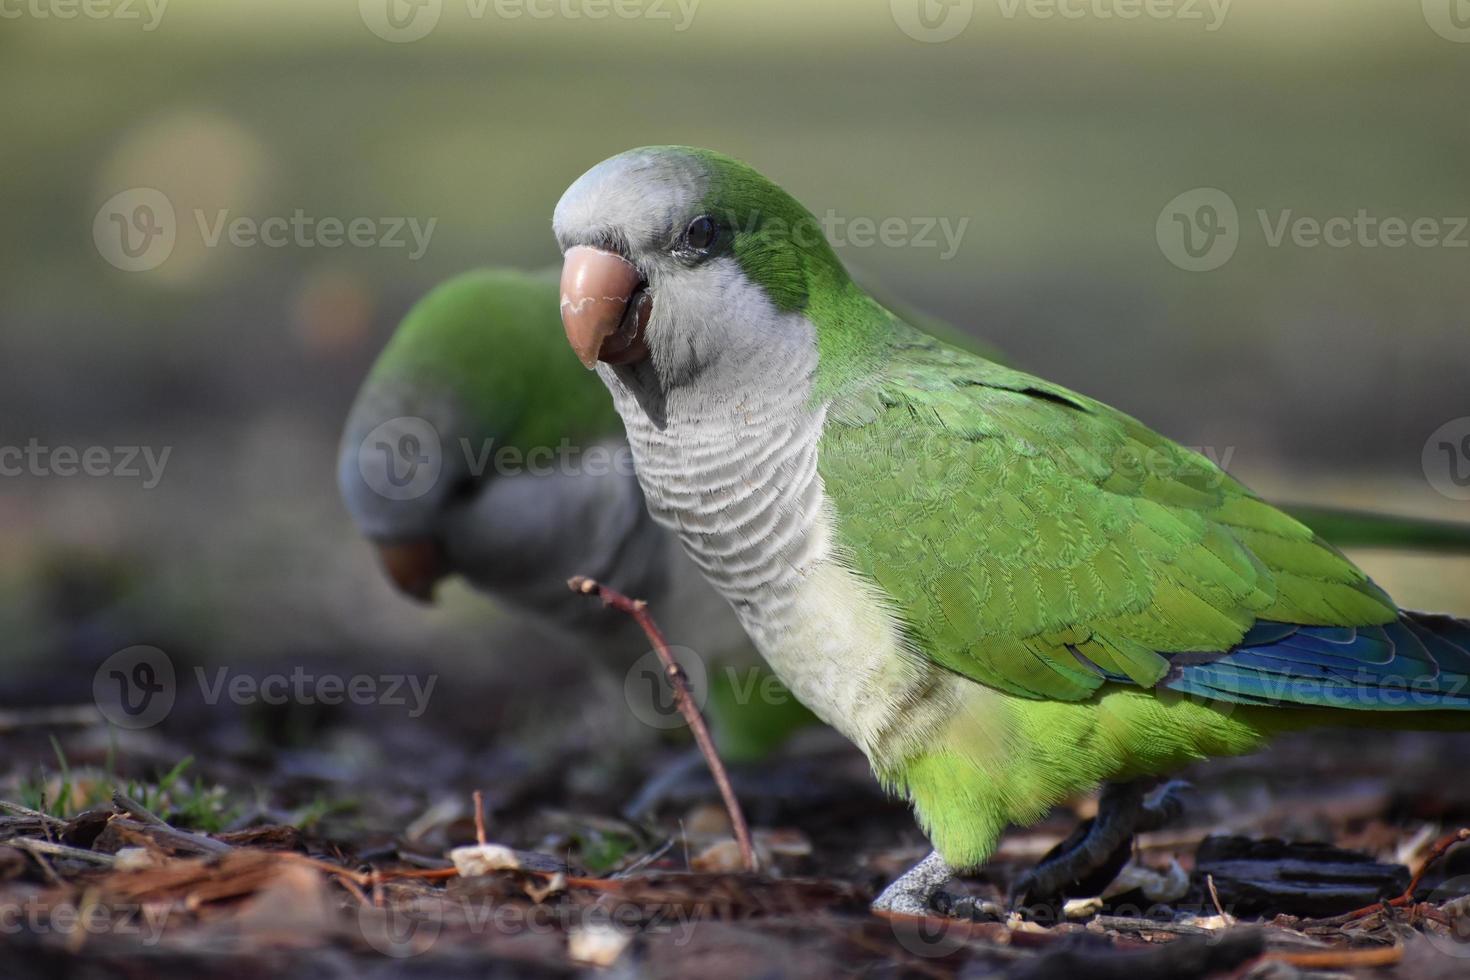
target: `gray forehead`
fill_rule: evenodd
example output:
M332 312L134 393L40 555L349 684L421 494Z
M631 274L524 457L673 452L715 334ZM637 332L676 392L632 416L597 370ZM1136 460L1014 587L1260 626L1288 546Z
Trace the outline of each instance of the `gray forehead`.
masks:
M599 163L576 180L557 203L553 219L553 230L561 247L602 241L611 235L623 239L634 251L665 246L672 228L682 226L700 202L706 198L709 184L707 169L693 156L669 152L630 151Z

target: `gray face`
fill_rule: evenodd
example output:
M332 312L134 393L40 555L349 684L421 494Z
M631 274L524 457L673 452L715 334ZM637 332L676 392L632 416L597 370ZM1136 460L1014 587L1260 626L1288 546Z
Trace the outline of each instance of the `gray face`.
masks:
M380 384L366 386L355 401L340 442L337 471L339 490L356 527L378 548L379 556L390 579L405 593L420 600L431 600L436 584L454 569L446 563L444 524L456 509L467 507L480 488L465 454L460 449L462 414L452 398Z
M374 541L386 543L404 542L436 535L447 508L473 494L474 488L465 455L457 450L461 429L457 421L460 415L451 400L400 396L388 389L365 389L355 403L344 428L338 456L338 481L340 493L360 533Z
M758 325L776 315L764 296L744 277L729 248L733 232L718 216L703 213L709 190L708 168L698 157L673 149L630 151L596 165L571 185L557 205L552 225L563 252L582 245L619 256L631 263L643 280L640 290L651 296L651 309L641 340L646 346L651 366L628 372L665 391L688 383L722 359L743 354L760 340ZM712 244L698 248L700 224L713 228ZM564 279L563 303L569 302Z
M574 245L592 245L623 253L647 274L663 270L662 256L671 254L689 221L697 217L698 205L707 197L708 177L702 162L691 156L667 151L630 151L599 163L576 180L557 203L553 218L553 230L563 251Z

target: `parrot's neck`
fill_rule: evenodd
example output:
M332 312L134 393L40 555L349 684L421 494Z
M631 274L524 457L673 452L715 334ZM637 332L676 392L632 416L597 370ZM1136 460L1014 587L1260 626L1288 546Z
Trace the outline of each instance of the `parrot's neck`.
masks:
M816 350L810 345L760 347L749 355L708 361L693 383L662 387L650 363L603 371L625 425L650 512L662 524L674 531L708 579L744 615L769 615L818 557L812 547L823 504L823 490L816 469L817 447L825 412L809 402Z
M827 408L811 398L818 357L812 325L801 316L771 312L773 321L754 325L716 324L705 328L734 338L756 336L767 339L706 360L688 383L666 385L651 361L628 367L598 367L624 421L650 513L676 534L694 563L732 606L758 649L799 700L861 747L877 763L906 754L920 733L918 702L935 686L934 670L904 646L900 631L873 588L849 568L837 543L836 519L816 464Z
M451 517L443 535L452 565L476 587L518 607L554 621L579 627L608 619L598 607L571 593L565 581L573 575L586 575L636 597L665 601L670 591L670 555L677 557L673 540L648 516L636 478L622 461L612 466L543 474L500 475L490 480L472 504Z

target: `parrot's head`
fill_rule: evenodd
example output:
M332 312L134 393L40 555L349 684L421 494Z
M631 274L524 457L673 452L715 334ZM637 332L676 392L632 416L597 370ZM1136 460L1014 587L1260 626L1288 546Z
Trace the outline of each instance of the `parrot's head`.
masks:
M356 526L376 546L389 577L404 593L428 602L441 579L456 572L487 571L516 564L503 555L470 553L496 550L486 538L494 528L529 523L535 516L502 514L505 499L522 500L526 494L491 493L497 483L510 484L504 461L524 460L531 449L568 443L585 445L616 433L618 424L601 386L589 379L558 338L555 329L556 280L551 276L497 270L466 273L436 287L407 313L360 388L345 425L338 455L338 487Z
M697 375L716 360L769 352L771 346L816 340L789 336L792 329L810 329L820 310L855 290L816 218L789 194L745 164L713 151L683 147L648 147L621 153L594 166L571 185L557 205L552 226L564 255L560 307L567 339L584 365L632 365L650 361L664 385L677 385Z

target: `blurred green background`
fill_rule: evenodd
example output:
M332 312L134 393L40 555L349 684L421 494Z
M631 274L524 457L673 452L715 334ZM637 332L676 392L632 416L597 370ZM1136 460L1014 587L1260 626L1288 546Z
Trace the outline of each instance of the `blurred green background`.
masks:
M1129 0L1071 0L1064 18L1044 3L968 0L623 0L626 15L592 19L598 0L528 0L540 17L516 3L392 0L407 30L392 28L384 0L113 0L96 0L104 16L61 17L68 0L0 0L0 365L0 444L171 448L163 480L22 475L0 478L0 630L9 660L85 666L139 641L209 657L460 653L555 640L529 626L508 634L462 589L430 611L391 594L335 497L336 432L358 380L401 313L435 281L478 264L546 265L557 259L548 217L564 186L594 162L632 145L706 144L750 161L822 215L964 229L954 252L913 242L841 245L842 255L893 298L951 320L1031 369L1115 404L1217 459L1268 496L1470 520L1470 504L1435 490L1421 460L1431 432L1470 413L1470 231L1458 247L1272 246L1257 216L1436 218L1470 215L1470 51L1429 0L1236 0L1223 10L1183 0L1176 16L1123 18ZM411 219L434 228L427 248L209 245L196 216L262 219L300 212L312 219ZM1218 269L1190 273L1171 262L1155 228L1166 203L1201 186L1223 190L1238 210L1238 247ZM160 190L175 211L173 250L154 269L115 268L93 236L100 207L136 187ZM1470 613L1470 563L1376 553L1356 556L1407 604ZM958 35L924 40L920 12Z

